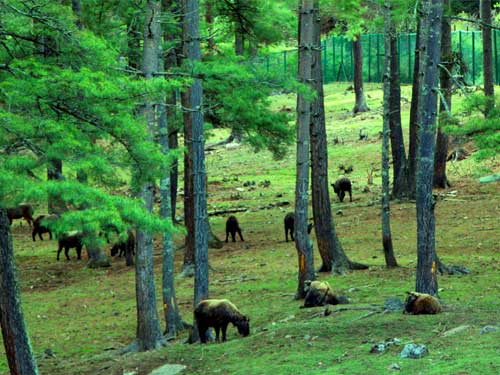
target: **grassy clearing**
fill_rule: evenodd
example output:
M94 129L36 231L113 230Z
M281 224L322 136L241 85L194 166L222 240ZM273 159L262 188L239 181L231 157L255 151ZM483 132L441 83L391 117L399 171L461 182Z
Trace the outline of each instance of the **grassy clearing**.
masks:
M296 253L293 243L284 243L283 218L292 206L262 210L257 207L284 201L294 202L294 146L290 147L289 157L277 162L267 153L256 155L246 145L236 149L212 151L207 158L210 209L239 206L248 207L249 211L237 215L243 228L246 242L229 243L221 250L210 250L210 261L215 270L210 275L210 296L229 298L251 319L252 335L243 340L231 326L226 344L184 345L185 334L161 351L120 356L115 352L133 340L135 331L135 296L134 273L118 258L108 270L88 270L77 260L55 262L56 241L32 242L26 225L13 224L16 259L22 288L23 307L42 374L59 375L121 374L126 370L138 370L141 375L166 362L188 365L187 374L385 374L393 372L387 368L395 362L401 366L400 374L500 374L499 333L479 334L481 326L498 324L500 279L499 274L499 227L500 201L499 184L478 184L477 177L486 170L500 172L499 159L479 164L471 158L448 165L452 189L439 192L442 198L437 205L437 251L446 263L465 265L473 270L472 276L439 276L440 294L445 304L444 312L436 316L408 316L398 313L378 314L363 318L367 311L342 311L326 317L311 317L324 309L299 309L300 302L293 300L297 275ZM346 83L326 86L327 125L329 140L339 136L344 144L334 145L330 142L330 181L339 177L338 164L353 165L353 202L340 204L332 193L333 212L342 211L335 219L338 232L345 249L351 259L369 264L371 269L342 276L318 275L351 300L350 308L380 305L390 296L404 298L404 292L414 288L416 259L416 229L414 204L392 202L392 226L396 256L402 268L385 270L381 244L379 208L380 174L375 170L375 183L367 194L362 192L367 184L367 171L379 165L380 147L377 136L381 126L380 108L382 92L379 85L367 85L368 102L373 111L354 118L348 113L353 104L353 93L345 93ZM421 360L399 359L402 346L391 347L384 355L369 354L373 343L395 336L404 343L413 342L426 344L431 352ZM179 279L176 286L183 317L191 321L193 279ZM292 94L274 98L275 108L295 106ZM216 216L210 220L215 233L223 237L225 218ZM237 200L228 199L246 181L256 181L255 189L244 188ZM447 338L443 332L461 325L469 326L463 331ZM2 346L0 350L0 374L8 374ZM156 248L157 287L160 283L161 255ZM369 141L357 141L360 127L365 128L370 136ZM409 103L404 102L403 122L407 124ZM181 268L182 251L176 254L176 272ZM264 179L272 182L268 189L257 185ZM56 355L48 358L42 354L49 347ZM404 87L402 96L409 98L409 87Z

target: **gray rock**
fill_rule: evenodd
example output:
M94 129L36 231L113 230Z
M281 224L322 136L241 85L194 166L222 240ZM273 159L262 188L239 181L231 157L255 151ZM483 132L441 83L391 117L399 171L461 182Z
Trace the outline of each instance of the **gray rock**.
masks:
M175 364L168 364L154 370L149 374L152 375L175 375L181 373L186 367L187 366Z
M409 358L418 359L428 354L428 350L426 346L422 344L406 344L403 350L400 355L401 358Z
M389 347L393 345L397 345L400 343L400 339L396 338L392 338L394 339L389 339L378 343L372 346L370 353L382 353L386 351Z
M394 363L390 365L389 364L388 369L393 370L401 370L401 366L399 364L395 363Z
M480 331L481 335L482 334L490 333L498 331L498 327L496 326L486 325L488 326L483 327Z
M384 309L388 311L396 311L400 312L404 310L404 302L400 299L396 297L388 297L384 303Z

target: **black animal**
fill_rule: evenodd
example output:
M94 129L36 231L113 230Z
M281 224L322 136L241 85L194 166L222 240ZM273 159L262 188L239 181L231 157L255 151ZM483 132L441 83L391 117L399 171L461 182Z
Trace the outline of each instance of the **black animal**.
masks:
M241 240L242 241L244 241L238 221L235 216L229 216L229 217L226 222L226 238L225 242L227 243L228 242L229 234L231 234L232 240L232 242L235 242L235 237L237 232L238 233Z
M135 255L135 237L132 231L130 230L129 229L127 238L114 244L111 249L111 256L115 256L118 254L119 257L126 255L129 253L132 255Z
M343 200L345 196L345 194L346 190L349 194L350 198L350 202L352 202L352 185L350 180L346 177L343 177L339 179L333 184L331 184L341 203Z
M40 215L34 220L33 224L32 237L33 241L36 241L36 237L37 233L41 241L42 240L43 240L42 234L45 233L49 233L49 237L51 241L52 239L52 233L50 229L49 223L53 221L57 220L58 216L56 215L50 215L46 214L48 215Z
M9 222L11 225L14 219L19 219L24 218L28 223L31 228L31 226L34 220L33 219L33 213L34 213L33 209L31 205L26 203L22 203L15 207L7 208L7 214Z
M286 242L288 242L288 233L290 233L291 239L293 242L294 240L294 228L295 214L292 212L288 213L287 213L284 219L284 223L285 235ZM313 223L309 223L307 228L308 234L310 234L312 230L313 226Z
M207 340L206 334L209 327L214 327L216 334L216 341L219 342L219 334L222 329L222 342L226 342L226 333L229 323L232 323L238 330L239 334L245 337L249 335L250 331L249 322L249 318L240 313L236 306L226 299L207 299L200 302L194 310L194 314L201 342L206 344Z
M83 233L77 232L66 233L61 235L61 236L58 240L58 245L57 260L59 261L60 257L60 253L64 247L66 259L70 260L68 253L70 248L76 248L77 255L77 259L80 260L81 258L81 253L83 245Z

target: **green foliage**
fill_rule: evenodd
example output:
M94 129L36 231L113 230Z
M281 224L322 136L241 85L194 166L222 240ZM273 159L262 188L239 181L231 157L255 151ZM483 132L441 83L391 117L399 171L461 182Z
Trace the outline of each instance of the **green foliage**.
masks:
M463 125L452 125L445 127L446 131L452 134L461 135L472 136L476 145L480 150L473 155L479 160L492 157L500 153L500 109L498 105L491 111L488 117L484 116L487 100L490 99L480 93L476 93L468 96L464 101L463 106L464 112L468 117ZM498 95L496 101L498 102Z

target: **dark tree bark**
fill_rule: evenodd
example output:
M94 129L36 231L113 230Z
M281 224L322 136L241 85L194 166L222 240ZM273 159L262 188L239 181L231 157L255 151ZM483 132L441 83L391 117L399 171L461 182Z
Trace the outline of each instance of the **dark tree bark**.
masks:
M310 144L311 150L311 182L313 217L318 249L322 259L322 264L318 272L338 272L342 273L351 268L355 269L359 267L366 268L366 266L351 262L345 254L337 235L331 213L328 178L328 160L327 141L325 121L323 81L320 44L321 40L321 26L319 14L319 3L315 0L313 5L315 10L314 17L312 69L311 73L316 97L311 104Z
M213 30L213 25L214 21L213 12L214 0L206 0L205 3L205 21L207 26L208 36L207 40L208 48L209 51L213 51L215 48L215 41L213 35L214 31Z
M485 95L488 99L485 112L487 118L495 105L494 90L494 72L492 46L492 30L490 25L492 24L491 0L480 0L480 9L482 25L483 51L483 65L484 91Z
M191 138L186 140L189 146L188 151L192 156L192 175L194 208L193 212L194 222L194 256L195 260L194 285L194 307L203 299L208 298L209 290L208 257L208 237L206 189L206 177L204 157L204 141L202 99L202 83L200 78L193 78L192 84L187 91L188 105L190 114ZM183 36L185 55L192 66L201 60L200 36L199 31L199 7L198 0L185 0L184 12L185 16ZM196 341L200 338L195 324L192 339Z
M111 263L110 259L102 247L99 243L97 233L85 233L86 245L85 245L89 259L87 266L89 268L101 268L110 267Z
M421 18L418 14L417 24L416 41L413 76L412 91L409 125L409 153L407 162L408 166L408 179L410 198L414 198L416 190L416 171L417 165L416 161L418 142L418 114L420 90L420 60L421 38Z
M11 375L39 375L38 370L26 327L20 300L20 296L15 267L14 260L12 240L6 208L0 208L0 322L7 360Z
M235 54L238 56L242 56L244 53L244 40L245 42L244 35L244 31L242 26L238 23L235 26L235 46L234 44L235 50Z
M81 7L80 0L72 0L72 7L73 13L74 13L76 18L75 23L79 30L83 28L83 25L81 21Z
M57 181L64 180L62 160L58 159L52 159L48 161L47 172L47 179L50 180ZM48 208L49 214L55 214L59 215L66 211L66 205L59 196L52 194L48 194Z
M441 42L441 63L442 67L440 71L440 85L441 93L439 111L439 124L437 132L434 171L433 186L436 188L446 188L450 186L446 173L446 161L448 154L448 135L444 132L442 128L446 123L451 114L452 86L452 78L450 74L453 68L451 25L451 19L443 16ZM444 8L449 10L449 0L443 0Z
M138 350L142 351L155 349L164 344L157 309L154 277L153 250L153 237L151 233L138 229L136 241L136 279L137 323L136 342ZM161 25L159 18L161 14L161 1L155 0L148 0L146 9L142 71L146 79L151 79L158 72L159 66L161 35ZM147 121L148 130L152 138L156 124L155 115L155 103L147 102L144 106L143 112ZM149 182L142 186L140 194L148 211L152 213L153 203L153 184Z
M407 166L407 161L403 133L401 123L401 99L400 76L399 55L397 39L397 33L394 25L391 22L391 27L389 31L390 41L389 39L390 55L390 76L389 87L390 93L388 97L389 101L389 123L391 148L393 163L393 185L392 196L395 198L404 198L410 195L408 183Z
M438 83L438 69L440 62L441 34L443 7L443 0L425 0L422 7L423 14L422 35L422 43L421 80L422 86L419 99L420 105L419 109L421 122L419 134L416 199L417 215L417 247L418 251L417 264L416 291L436 295L438 291L436 254L435 247L435 224L434 207L435 203L432 193L432 186L434 167L435 135Z
M309 129L311 122L311 102L304 94L298 94L297 103L297 141L295 207L295 223L294 227L296 250L297 248L299 269L298 276L298 285L296 298L305 298L305 280L314 280L313 246L307 231L308 210L309 166L309 154L310 142ZM301 83L312 86L312 78L314 26L315 16L318 17L317 8L313 7L313 0L299 0L299 45L298 76Z
M352 44L354 60L354 81L355 101L355 105L353 109L353 113L355 114L359 112L366 112L370 110L366 102L366 98L364 93L363 82L363 62L361 40L361 36L358 34Z
M397 53L397 49L393 49L394 45L393 41L395 38L395 30L392 24L391 15L391 5L390 0L386 0L384 5L385 35L385 62L384 85L384 112L383 127L382 150L382 200L381 198L382 208L381 214L382 222L382 239L386 266L390 268L398 266L394 253L390 223L389 168L389 133L393 133L390 125L392 121L392 102L396 100L400 101L400 90L395 90L393 86L395 74L391 69L395 68L399 71L399 67L395 67L393 61L393 54ZM396 94L396 98L391 96ZM401 130L401 125L399 122L399 127ZM396 82L399 84L399 78Z

